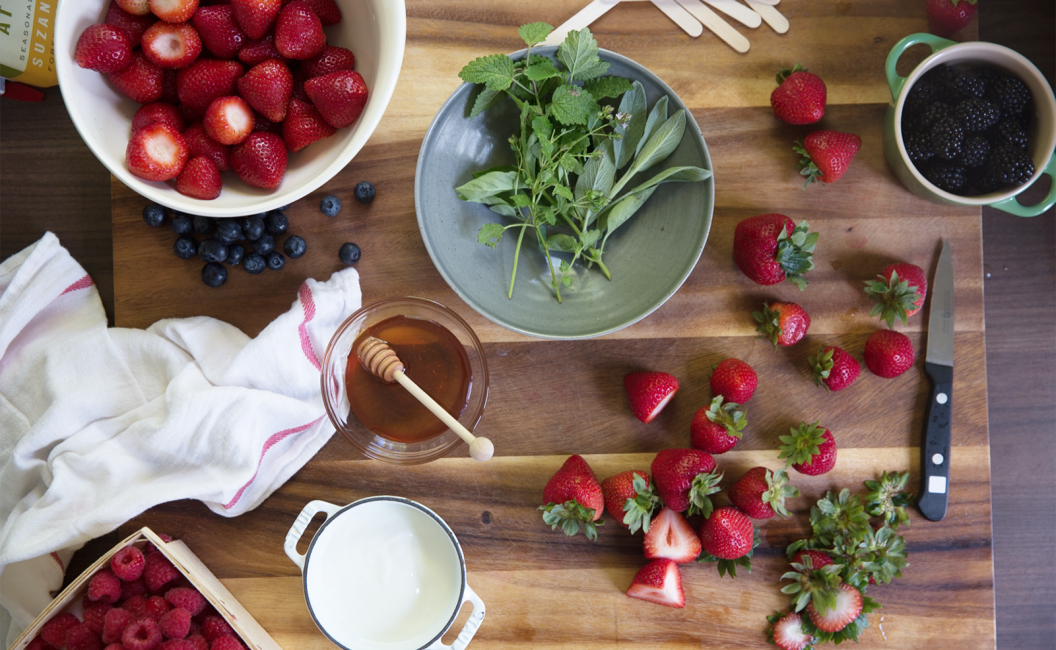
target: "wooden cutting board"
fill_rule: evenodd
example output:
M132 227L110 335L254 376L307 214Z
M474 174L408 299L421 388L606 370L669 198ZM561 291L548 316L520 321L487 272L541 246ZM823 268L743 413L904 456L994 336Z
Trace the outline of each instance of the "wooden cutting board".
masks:
M338 436L256 511L224 520L194 501L161 505L126 525L125 531L145 525L183 539L286 650L330 647L313 625L301 596L298 571L281 551L284 535L305 502L318 498L341 504L373 494L397 494L421 501L446 519L461 540L472 585L489 607L472 647L605 647L621 642L653 647L764 648L765 615L787 602L779 592L785 546L808 533L809 506L828 489L855 488L884 470L910 470L919 479L919 438L928 388L921 362L900 378L884 381L868 372L843 393L828 394L811 383L805 359L822 343L840 345L859 358L875 321L861 284L893 260L913 262L933 273L943 237L951 239L956 287L956 352L954 442L949 515L939 524L917 517L905 532L911 565L903 579L868 592L884 604L862 639L862 648L993 648L994 604L980 210L932 205L903 190L882 159L881 122L889 95L882 73L886 53L904 34L927 30L923 3L912 0L839 1L805 0L778 5L792 23L788 34L742 29L753 48L739 56L708 32L691 40L648 2L617 6L592 27L601 46L634 58L663 78L692 109L715 161L716 203L711 236L695 271L671 300L643 321L600 340L552 343L514 334L477 315L450 290L434 267L418 234L413 198L414 169L421 140L436 111L458 84L457 71L475 56L518 49L517 26L542 19L558 25L582 7L586 0L534 3L464 1L408 3L407 52L396 93L372 141L342 173L289 211L291 230L307 239L309 255L254 278L235 268L223 289L207 289L199 279L200 264L179 261L169 252L174 236L141 223L144 200L114 181L115 320L120 327L146 327L160 318L199 315L219 317L254 334L291 304L300 283L308 277L324 280L341 267L335 252L343 241L357 241L364 253L358 265L365 301L406 294L438 299L466 318L484 342L492 376L490 401L477 431L496 442L497 458L477 465L464 453L420 467L401 468L363 459ZM819 420L833 431L840 448L837 470L818 478L792 475L805 496L792 502L792 519L763 521L753 574L721 579L710 565L683 568L688 607L677 611L626 598L623 594L643 560L639 541L609 522L594 543L548 530L536 510L545 481L571 453L584 454L600 478L631 468L647 469L656 450L687 445L689 421L710 399L707 381L711 366L729 355L745 360L759 372L760 386L749 406L747 434L736 450L718 458L729 483L755 464L777 468L777 437L799 422ZM863 146L846 176L833 186L803 189L791 143L813 129L780 124L767 103L775 71L798 61L821 75L828 85L829 107L819 127L861 134ZM732 262L732 234L737 221L767 211L809 220L821 236L808 289L757 286L741 275ZM765 298L799 301L813 316L807 341L777 352L756 336L750 314ZM683 389L655 422L641 425L628 410L621 377L636 369L665 370L679 378ZM317 201L328 192L339 196L346 207L335 220L320 215ZM902 327L924 358L926 313ZM375 183L378 198L367 207L352 200L352 187L362 179ZM906 74L924 54L913 51L900 68ZM464 610L445 640L450 643L469 613Z

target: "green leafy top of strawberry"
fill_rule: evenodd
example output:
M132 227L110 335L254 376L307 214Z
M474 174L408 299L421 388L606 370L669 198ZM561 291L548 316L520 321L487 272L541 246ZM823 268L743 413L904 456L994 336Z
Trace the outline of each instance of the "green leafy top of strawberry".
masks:
M953 6L957 6L962 1L967 3L968 4L975 5L977 2L977 0L950 0L950 1Z
M776 76L777 85L779 86L791 75L796 72L807 72L808 68L803 68L798 62L790 69L783 69L778 72Z
M752 316L759 324L756 330L763 336L769 339L776 351L778 348L778 340L782 333L782 329L779 322L780 312L771 309L769 303L764 302L763 307L761 311L753 311Z
M786 467L796 464L808 464L813 457L821 454L820 445L825 442L824 434L826 429L820 426L820 420L812 424L802 423L797 427L790 429L790 435L779 436L779 440L783 443L780 448L779 458L785 458Z
M820 233L808 233L809 223L805 220L797 224L790 235L784 227L777 237L777 245L776 260L785 274L787 280L791 282L802 291L808 282L802 275L814 268L813 253Z
M738 409L742 409L741 405L734 402L724 402L724 398L721 394L714 398L705 414L710 421L723 427L730 436L740 439L743 434L743 430L746 425L746 413Z
M882 475L880 481L865 481L865 485L869 490L866 499L866 509L869 515L883 517L886 524L896 529L902 524L909 525L909 515L905 508L914 501L915 495L905 492L909 477L909 472L887 474L885 470Z
M908 312L919 308L918 302L921 298L918 286L910 285L908 280L899 278L897 271L891 271L890 281L882 275L878 275L876 279L865 282L865 293L876 302L870 313L871 317L879 316L893 330L895 318L900 319L904 325L908 320Z
M561 504L550 503L544 506L539 506L539 510L544 511L542 516L544 523L551 526L552 530L560 526L566 535L573 536L577 534L582 526L587 537L592 541L596 540L597 536L596 526L604 525L604 521L594 521L595 509L584 506L573 499Z
M824 346L819 346L819 350L816 355L808 358L808 364L813 368L813 378L816 385L823 385L824 380L830 376L834 364L833 359L835 348L831 347L825 350Z
M809 556L805 556L802 563L792 563L793 571L786 572L780 579L794 581L781 589L782 593L792 596L793 609L797 612L802 611L808 603L813 602L815 609L823 615L836 605L836 592L835 587L843 582L839 574L844 567L839 564L831 564L817 569L813 568L812 560Z
M699 562L712 562L717 563L717 567L720 577L724 577L728 571L731 578L736 578L736 570L738 566L745 568L750 574L752 569L751 560L755 549L761 544L761 539L759 530L756 526L753 530L753 540L752 547L747 554L739 558L731 560L718 558L705 550L702 550L696 561Z
M629 526L629 530L632 534L641 529L648 534L652 515L656 508L660 504L660 500L653 489L642 476L635 474L632 483L637 496L627 499L624 506L625 514L622 521Z
M876 600L863 595L863 606L862 611L857 618L842 629L834 633L828 633L818 629L808 617L803 617L802 628L805 633L814 636L817 644L831 642L837 645L846 641L853 641L858 642L858 638L863 631L868 628L867 614L883 607Z
M838 495L831 491L827 492L826 497L818 501L816 507L812 508L811 517L812 526L816 536L837 541L841 539L858 538L870 530L869 519L859 496L851 494L849 489L844 488Z
M690 504L687 510L687 515L701 514L706 518L710 517L714 507L709 495L716 493L721 490L719 484L724 475L716 470L706 474L699 474L694 478L688 495Z
M775 471L766 470L765 477L768 489L762 493L761 500L772 508L777 515L785 517L791 516L784 504L785 498L795 498L801 495L799 489L790 485L788 473L782 468Z

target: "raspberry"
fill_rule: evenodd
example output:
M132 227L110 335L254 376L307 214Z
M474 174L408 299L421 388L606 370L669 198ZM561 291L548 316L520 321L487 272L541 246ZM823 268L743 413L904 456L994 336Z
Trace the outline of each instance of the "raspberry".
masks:
M179 587L168 590L165 595L165 599L175 607L184 609L190 612L191 616L195 616L204 611L206 604L206 599L196 590L192 588Z
M242 644L236 637L226 635L217 638L211 643L210 650L244 650L244 646Z
M135 581L142 575L145 564L144 556L140 550L133 546L129 546L122 549L115 554L111 560L110 566L115 575L123 581Z
M68 650L102 650L103 646L101 641L98 635L90 629L87 625L81 623L70 628L67 633L66 644Z
M61 648L65 645L67 632L74 626L80 623L79 619L74 615L70 613L64 613L56 616L43 625L40 636L48 643L56 648Z
M87 593L90 600L94 602L113 603L117 601L121 596L121 587L119 579L109 569L102 569L93 576L89 584Z
M147 555L143 576L147 587L151 592L156 593L166 586L171 581L179 577L179 573L167 558L161 553L155 552Z
M107 612L114 608L113 605L106 603L95 603L84 609L83 617L83 621L86 626L96 634L102 634L104 626L104 622Z
M201 634L192 634L186 639L191 645L193 650L209 650L209 644Z
M116 608L107 612L104 619L104 625L102 633L102 642L108 644L116 644L120 642L123 632L126 627L137 619L136 615L124 609Z
M234 631L224 619L219 616L213 615L204 618L201 625L204 638L211 643L218 638L224 636L234 636Z
M156 546L152 543L148 542L145 547L144 555L148 555L158 550ZM167 543L173 541L173 539L171 536L162 533L157 535L163 542Z
M118 643L114 643L105 647L104 650L126 650L122 644Z
M194 650L194 647L191 643L184 639L180 638L181 639L170 639L166 641L161 645L160 650Z
M188 636L201 635L201 626L199 622L193 619L189 627Z
M145 606L147 598L145 595L135 595L125 600L122 604L122 608L129 612L137 618L141 618L146 617L146 611Z
M52 650L55 648L46 641L39 634L26 646L25 650ZM208 650L207 644L204 648L204 650ZM201 649L197 648L194 650L203 650Z
M126 627L122 635L122 645L128 650L155 650L161 645L162 635L156 623L148 618L142 618L132 623Z
M181 607L177 607L163 615L158 622L159 628L166 639L184 639L188 634L190 629L191 615L189 611Z
M128 582L122 582L122 600L126 600L134 596L141 595L146 595L148 592L145 581L142 578Z
M144 608L146 616L156 621L160 620L164 615L173 608L165 599L160 596L153 596L146 600Z

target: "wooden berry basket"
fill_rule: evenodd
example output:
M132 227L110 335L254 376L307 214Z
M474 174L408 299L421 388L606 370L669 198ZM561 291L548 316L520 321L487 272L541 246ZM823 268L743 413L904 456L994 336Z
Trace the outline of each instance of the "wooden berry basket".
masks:
M87 569L54 599L23 633L9 650L24 650L54 615L68 611L80 614L80 603L91 579L98 571L108 566L112 557L120 550L129 545L134 545L143 550L148 543L152 543L194 587L198 590L240 637L250 650L282 650L276 642L182 541L176 540L165 542L149 528L145 526L120 542Z

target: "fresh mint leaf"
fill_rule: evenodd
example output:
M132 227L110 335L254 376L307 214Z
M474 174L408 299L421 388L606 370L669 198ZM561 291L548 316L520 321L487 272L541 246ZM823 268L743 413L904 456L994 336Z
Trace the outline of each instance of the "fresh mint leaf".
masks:
M550 107L550 113L560 123L568 126L575 125L585 125L589 114L596 108L597 104L593 96L587 91L577 86L566 84L557 88L553 94Z
M574 238L566 234L556 234L547 237L547 248L561 252L574 253L578 244Z
M473 202L482 202L485 198L516 189L517 172L493 172L472 180L456 189L462 200Z
M544 22L537 22L523 25L519 28L518 32L520 36L529 47L533 46L546 40L546 39L553 30L552 26Z
M470 113L470 119L474 118L478 115L494 106L502 96L501 92L486 87L478 94Z
M560 185L556 185L553 189L554 193L559 196L564 198L569 201L575 201L574 196L571 190L569 190L566 186Z
M632 81L623 77L613 76L604 76L587 81L584 86L596 99L611 98L616 98L632 88Z
M511 196L510 201L515 207L522 208L529 207L531 204L531 200L526 194L518 192Z
M488 89L496 91L503 91L510 87L513 82L514 74L514 62L505 54L493 54L473 60L460 71L459 75L466 83L484 83Z
M544 57L542 61L529 64L525 71L525 76L530 80L537 81L560 76L561 72L557 70L552 61L548 58Z
M602 62L598 56L599 49L596 41L588 28L577 31L571 31L557 51L557 57L568 69L571 79L583 81L600 76L606 72L609 67L608 63Z
M499 224L492 223L483 225L478 232L478 242L489 246L494 249L504 232L505 228Z
M549 139L553 131L553 127L549 120L546 116L538 116L532 119L532 129L540 141Z

